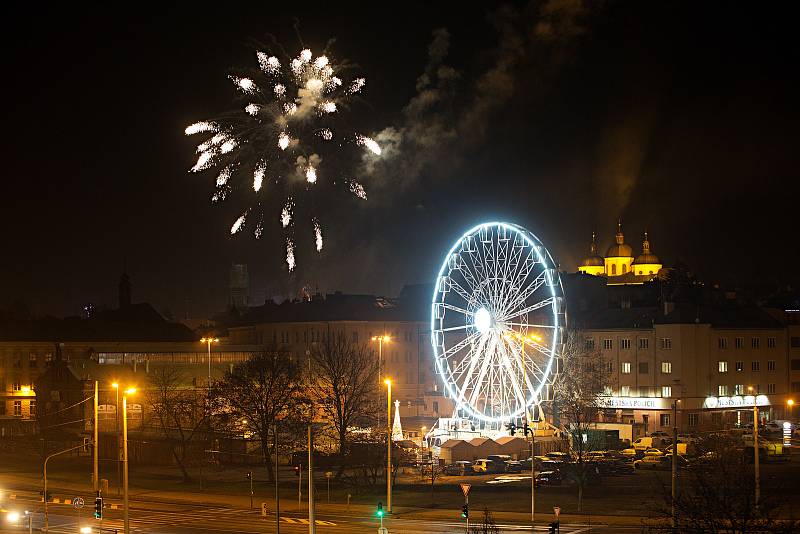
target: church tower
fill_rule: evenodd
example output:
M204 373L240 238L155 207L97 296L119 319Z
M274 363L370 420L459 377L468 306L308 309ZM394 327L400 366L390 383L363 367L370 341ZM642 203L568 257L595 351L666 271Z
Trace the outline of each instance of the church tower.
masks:
M590 255L583 259L581 264L578 268L579 272L592 275L601 276L605 274L604 259L597 254L596 235L593 231L592 235L592 239L590 247Z
M632 248L625 243L623 232L620 219L618 223L617 231L615 237L615 244L609 247L605 256L605 271L607 276L611 277L624 275L631 271L631 267L634 260Z
M658 257L650 251L651 249L647 231L645 230L642 245L642 254L635 259L633 268L636 275L656 275L661 270L662 266Z

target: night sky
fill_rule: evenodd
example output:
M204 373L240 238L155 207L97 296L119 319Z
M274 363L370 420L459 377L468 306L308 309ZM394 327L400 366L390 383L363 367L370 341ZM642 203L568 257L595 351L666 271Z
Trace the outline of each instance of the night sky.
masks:
M758 282L769 287L800 283L798 225L797 45L794 19L775 7L736 7L731 3L590 2L552 1L492 8L403 3L344 9L337 4L216 3L216 7L127 4L125 14L78 6L7 8L3 41L7 109L3 121L4 202L0 214L4 235L0 306L22 299L36 314L76 315L84 303L115 305L117 281L124 265L132 278L134 301L148 301L177 317L203 317L226 307L229 264L248 263L252 278L252 302L295 294L303 284L314 290L397 294L404 284L432 281L445 250L466 228L490 218L517 222L539 235L565 270L574 271L596 229L601 252L612 242L617 218L622 217L627 242L639 253L643 229L649 229L653 249L668 267L681 260L703 279L734 286ZM226 77L232 67L256 64L247 40L274 33L288 49L299 50L292 19L298 17L304 43L314 51L336 36L335 56L356 62L367 81L364 104L353 119L358 129L376 135L389 128L406 136L378 173L364 180L370 200L358 204L345 192L324 200L325 248L319 257L308 247L298 249L298 269L290 276L284 264L277 218L258 243L248 233L231 237L228 230L240 211L232 205L210 203L214 174L190 174L196 141L182 135L186 125L232 108L235 91ZM437 105L419 106L418 80L425 71L437 78L428 86Z

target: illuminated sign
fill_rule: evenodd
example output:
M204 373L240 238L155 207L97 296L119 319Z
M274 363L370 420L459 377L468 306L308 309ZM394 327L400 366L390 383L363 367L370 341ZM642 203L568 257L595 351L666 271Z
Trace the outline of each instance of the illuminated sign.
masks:
M646 409L661 410L672 409L668 399L661 398L641 397L600 397L598 400L598 407L612 409Z
M726 397L728 396L718 397L710 396L705 399L703 407L712 409L717 408L735 408L742 407L765 406L770 406L770 401L766 395L759 395L755 396L751 395L742 396L738 396Z

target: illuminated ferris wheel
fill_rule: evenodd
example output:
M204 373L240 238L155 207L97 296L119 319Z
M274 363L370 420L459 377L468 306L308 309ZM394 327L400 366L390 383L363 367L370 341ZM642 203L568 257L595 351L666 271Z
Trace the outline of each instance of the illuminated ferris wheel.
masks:
M564 322L563 293L559 275L550 253L536 236L520 226L499 222L480 224L467 232L450 248L438 274L432 300L431 337L438 373L442 376L447 393L456 403L456 416L472 418L497 425L524 416L527 408L548 399L561 344Z

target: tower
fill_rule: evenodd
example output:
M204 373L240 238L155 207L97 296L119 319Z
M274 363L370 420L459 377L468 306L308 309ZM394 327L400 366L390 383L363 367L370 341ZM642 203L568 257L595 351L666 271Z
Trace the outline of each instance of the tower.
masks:
M642 254L637 257L634 262L633 267L634 272L637 276L654 275L658 274L662 266L658 257L652 253L647 231L645 229L642 245Z
M241 311L246 310L249 304L249 284L250 282L248 268L247 264L233 264L230 269L229 278L229 307Z
M596 237L595 232L592 232L592 239L590 247L590 255L583 259L581 264L578 269L580 272L592 275L605 275L604 259L597 254Z
M617 231L615 237L615 244L609 247L606 253L604 262L606 275L610 277L624 275L631 271L631 267L634 259L631 247L625 243L623 232L620 219L618 222Z

